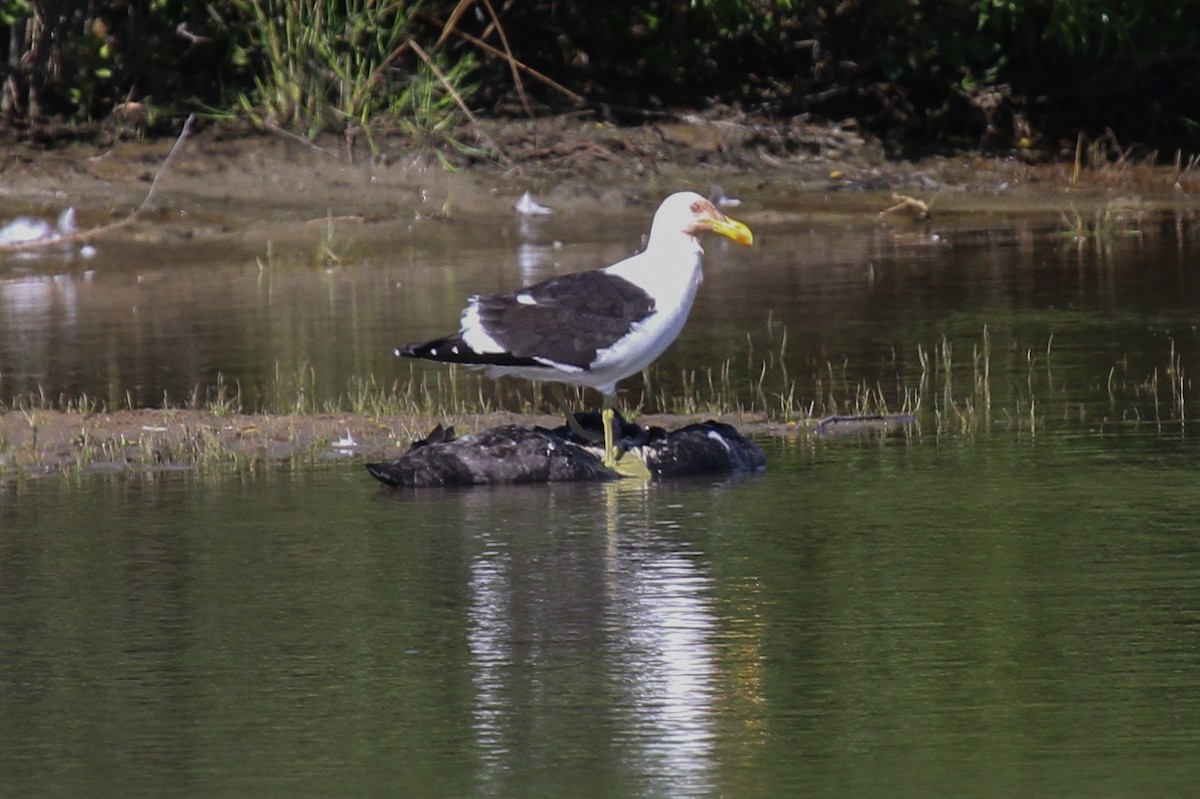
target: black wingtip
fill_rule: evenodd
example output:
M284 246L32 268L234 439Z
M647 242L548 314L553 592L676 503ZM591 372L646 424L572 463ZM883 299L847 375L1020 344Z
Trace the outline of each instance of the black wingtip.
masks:
M458 336L449 336L444 338L425 342L415 343L399 346L394 349L395 356L421 359L445 361L452 359L446 357L451 351L451 345L458 344Z
M405 357L448 362L461 361L470 362L474 354L462 341L458 334L430 341L405 345L395 348L394 353L397 357Z
M482 353L474 350L463 340L460 333L424 343L407 345L395 348L394 352L397 357L405 357L451 363L458 363L470 366L539 366L543 364L531 358L518 356L507 352L496 353L488 352Z
M456 439L455 428L452 426L445 427L439 422L434 429L424 438L413 442L408 450L410 453L422 447L434 445L450 443Z

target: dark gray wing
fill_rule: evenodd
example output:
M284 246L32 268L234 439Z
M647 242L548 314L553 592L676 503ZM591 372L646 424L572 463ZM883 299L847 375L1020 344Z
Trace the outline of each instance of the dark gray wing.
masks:
M563 275L514 292L480 296L475 299L481 324L485 332L516 359L534 358L586 369L590 367L599 351L611 345L630 332L634 324L650 316L655 310L655 299L642 289L623 278L601 271L593 271Z

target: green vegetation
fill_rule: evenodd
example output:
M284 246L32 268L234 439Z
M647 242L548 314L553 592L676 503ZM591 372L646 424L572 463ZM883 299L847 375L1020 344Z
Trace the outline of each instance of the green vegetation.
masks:
M139 132L196 108L215 118L241 117L258 127L310 138L329 131L368 138L381 126L427 137L446 133L464 114L463 96L473 93L467 82L476 61L473 51L447 53L435 46L421 48L416 38L436 38L438 31L419 2L360 0L218 0L214 2L155 0L146 5L118 1L43 3L1 0L0 23L11 73L4 83L3 119L16 129L56 119L67 122L65 135L74 135L103 121L117 134L129 124Z
M947 337L929 347L918 346L916 356L921 371L910 378L897 371L889 385L857 378L852 364L824 362L814 373L800 377L790 374L784 362L786 341L761 355L748 336L746 361L752 377L748 384L736 382L732 361L700 370L684 370L670 392L658 387L661 376L656 366L644 373L642 394L624 399L625 413L659 413L683 415L749 415L776 422L811 421L834 415L906 414L922 418L941 433L973 433L999 422L1035 431L1042 408L1065 418L1080 417L1076 399L1064 397L1053 372L1052 339L1039 348L1014 345L1006 356L1020 364L1008 386L996 387L993 374L994 346L986 328L965 357ZM278 369L259 402L250 408L239 385L231 385L219 374L214 385L181 401L164 396L162 407L205 412L219 418L248 414L299 416L346 413L367 417L401 416L428 419L481 415L516 407L522 413L558 414L558 406L547 386L519 381L501 383L508 389L501 404L484 394L485 378L455 366L429 370L410 363L408 374L382 385L372 376L351 378L337 398L316 400L316 372L309 363L288 371ZM1185 421L1188 386L1182 357L1172 341L1165 363L1145 375L1129 375L1127 363L1118 363L1097 384L1105 387L1110 420ZM115 409L90 396L53 398L40 393L0 407L0 413L54 411L82 415L140 409L132 404ZM587 409L596 399L583 389L565 389L570 406Z
M898 369L885 380L863 380L861 364L816 363L812 374L793 376L785 366L786 332L774 340L774 349L757 346L748 336L746 372L753 376L749 386L735 382L733 365L729 360L715 367L685 371L680 377L681 390L653 389L656 382L653 366L645 381L647 392L636 404L646 411L693 416L741 414L810 429L823 419L838 416L912 416L918 426L937 435L969 436L999 428L1033 434L1056 421L1097 425L1135 423L1172 424L1186 421L1186 399L1190 386L1182 356L1172 341L1164 363L1147 374L1131 374L1126 361L1114 365L1103 383L1104 391L1068 392L1054 370L1053 337L1040 346L1011 345L999 354L986 327L966 351L946 337L928 347L918 344L916 356L920 371L913 376ZM1004 357L1004 378L999 378L993 362Z
M753 433L757 421L776 434L817 435L827 432L830 417L911 417L914 430L950 437L968 437L1002 430L1032 436L1054 426L1082 424L1101 431L1108 425L1183 425L1190 386L1182 356L1172 340L1164 362L1146 374L1133 374L1123 361L1095 379L1083 394L1068 391L1055 371L1053 338L1036 348L1012 343L1000 353L987 328L966 348L945 338L917 351L918 372L868 382L850 364L823 363L810 375L795 377L785 368L786 333L770 339L770 347L748 336L745 363L754 376L749 386L736 381L733 362L681 374L681 387L669 393L657 387L662 376L653 367L645 375L643 395L625 398L623 410L632 417L640 412L728 418ZM292 371L278 370L256 408L246 408L241 388L220 378L205 392L198 390L182 403L163 397L163 409L111 408L91 397L52 399L40 393L0 408L0 475L101 464L153 469L173 467L254 469L278 459L309 462L328 456L342 435L379 450L421 438L437 421L467 428L495 424L502 406L484 394L484 381L476 373L454 368L427 370L411 364L409 374L386 385L370 377L351 379L336 400L315 400L316 371L307 363ZM559 413L548 388L522 381L505 382L504 408L519 408L523 415ZM583 391L567 392L572 408L594 407L595 397ZM998 358L1007 359L1002 370L994 365Z
M1140 237L1142 233L1140 225L1144 213L1133 207L1124 207L1119 203L1109 203L1094 210L1090 219L1074 208L1061 212L1063 235L1074 241L1078 246L1083 247L1090 240L1102 246L1110 246L1116 237Z
M362 131L369 139L377 124L389 124L417 137L446 132L461 116L453 94L470 94L466 81L475 63L471 53L461 55L453 64L429 56L409 38L417 23L417 4L401 2L309 0L229 0L237 18L221 22L234 47L232 62L248 69L254 88L236 93L236 106L259 127L280 127L311 139L325 130Z
M396 133L421 146L456 145L455 129L481 115L536 114L587 107L610 120L641 123L662 112L729 104L781 121L802 114L838 120L853 118L898 151L938 143L1019 149L1069 157L1079 133L1093 143L1111 135L1169 153L1193 143L1200 126L1200 35L1194 3L1110 0L890 0L870 4L825 0L670 0L661 3L583 2L502 5L485 0L150 0L136 4L123 0L0 0L0 51L8 68L0 98L0 123L11 135L49 141L63 137L167 133L192 110L310 139L327 131L376 143L380 133Z

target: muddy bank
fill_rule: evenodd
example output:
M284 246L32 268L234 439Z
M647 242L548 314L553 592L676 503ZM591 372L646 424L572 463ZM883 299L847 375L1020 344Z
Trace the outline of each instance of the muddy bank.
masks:
M252 469L291 463L309 463L340 460L392 459L405 452L413 441L424 437L437 423L453 425L462 434L507 424L559 426L561 417L497 413L436 419L405 416L372 417L353 414L281 415L216 414L209 410L146 410L88 413L42 410L9 411L0 415L0 479L43 476L78 470L87 473L109 471L156 471L178 469ZM809 430L810 426L769 422L759 414L727 414L715 419L735 426L743 433L756 436L793 435ZM653 415L638 418L640 423L674 429L703 419L696 417Z
M448 170L433 150L413 150L407 140L379 141L373 153L365 143L328 138L311 145L286 136L199 129L162 175L152 204L135 224L108 235L144 242L227 240L251 243L299 235L320 236L330 223L353 227L356 238L395 238L396 224L480 222L512 214L511 201L528 188L565 214L580 210L606 215L629 205L650 207L661 194L684 187L707 191L715 184L736 196L811 201L876 225L893 192L934 201L935 214L960 213L1009 207L1060 208L1065 200L1082 209L1116 199L1166 200L1200 191L1200 177L1194 169L1140 165L1119 160L1076 171L1075 163L1031 163L1028 152L991 158L969 153L909 161L888 161L877 143L851 127L693 115L631 128L561 117L530 121L490 122L473 135L495 155L485 159L450 150ZM81 229L102 225L125 216L142 201L172 146L172 139L146 143L122 142L104 149L76 143L56 150L10 147L0 161L0 214L37 213L50 216L68 205L78 208Z

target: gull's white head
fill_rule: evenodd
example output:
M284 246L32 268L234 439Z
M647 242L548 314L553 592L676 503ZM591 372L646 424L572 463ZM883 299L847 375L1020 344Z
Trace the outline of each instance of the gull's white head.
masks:
M729 238L736 242L751 245L754 237L747 226L723 214L711 201L694 192L678 192L667 197L658 208L652 224L648 248L654 246L656 239L667 241L682 234L695 239L702 231L712 231Z

